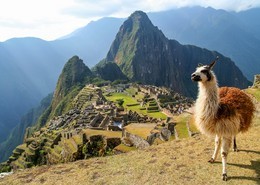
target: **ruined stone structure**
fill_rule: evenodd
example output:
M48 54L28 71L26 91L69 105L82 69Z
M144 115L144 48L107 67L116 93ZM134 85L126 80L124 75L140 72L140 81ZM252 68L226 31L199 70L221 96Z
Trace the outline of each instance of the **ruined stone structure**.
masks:
M260 74L258 74L254 76L254 81L253 88L260 88Z

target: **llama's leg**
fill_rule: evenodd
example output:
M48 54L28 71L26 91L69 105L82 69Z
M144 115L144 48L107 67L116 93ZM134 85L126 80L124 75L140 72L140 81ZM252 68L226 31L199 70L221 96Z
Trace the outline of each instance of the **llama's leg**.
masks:
M236 141L236 136L234 136L233 143L233 151L238 152Z
M226 169L227 161L227 157L230 147L231 147L232 137L223 137L222 145L221 149L222 163L223 171L222 176L222 180L227 181L227 173Z
M212 157L208 162L212 163L215 162L216 159L219 151L221 142L221 138L220 137L216 135L215 140L215 147L214 152L212 156Z

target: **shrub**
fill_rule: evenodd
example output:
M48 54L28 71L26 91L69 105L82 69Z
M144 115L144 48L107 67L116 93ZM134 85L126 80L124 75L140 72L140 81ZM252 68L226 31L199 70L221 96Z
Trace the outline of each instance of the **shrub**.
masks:
M0 173L5 172L10 172L11 171L11 167L9 166L4 166L0 169Z
M122 106L124 102L124 100L122 99L117 99L116 101L119 106L122 107Z

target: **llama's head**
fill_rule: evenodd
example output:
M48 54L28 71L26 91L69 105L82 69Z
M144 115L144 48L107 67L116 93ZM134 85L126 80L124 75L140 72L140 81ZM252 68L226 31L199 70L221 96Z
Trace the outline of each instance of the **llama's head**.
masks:
M194 73L192 73L191 78L193 81L200 82L204 83L207 82L211 81L214 77L214 73L211 71L216 62L216 60L214 60L211 64L207 65L205 65L199 64ZM217 58L218 60L218 57Z

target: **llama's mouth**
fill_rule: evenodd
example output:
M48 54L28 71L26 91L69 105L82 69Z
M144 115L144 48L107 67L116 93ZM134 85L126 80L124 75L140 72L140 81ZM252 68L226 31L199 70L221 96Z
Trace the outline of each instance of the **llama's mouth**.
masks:
M201 81L201 77L196 75L192 75L191 80L196 82Z

